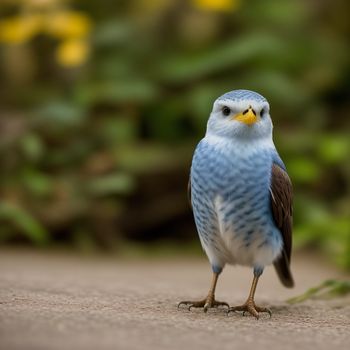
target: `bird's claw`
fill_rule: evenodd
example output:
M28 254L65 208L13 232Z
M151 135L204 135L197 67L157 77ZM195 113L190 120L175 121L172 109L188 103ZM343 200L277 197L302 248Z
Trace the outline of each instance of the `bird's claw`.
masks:
M223 306L229 308L229 304L225 302L217 301L213 298L209 297L208 298L198 301L181 301L177 306L179 309L181 305L185 305L189 311L190 311L192 307L196 308L200 308L203 307L203 311L206 313L210 308L217 308L221 306Z
M261 307L256 305L253 300L248 300L245 304L233 307L230 307L227 311L227 315L231 312L243 311L242 312L244 317L247 312L253 316L257 319L259 319L259 313L267 312L269 315L271 319L272 314L271 310L265 307Z

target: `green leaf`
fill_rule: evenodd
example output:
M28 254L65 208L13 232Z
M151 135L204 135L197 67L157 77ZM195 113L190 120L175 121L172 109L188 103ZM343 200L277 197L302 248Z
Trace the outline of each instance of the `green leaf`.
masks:
M162 79L176 82L187 81L190 79L195 79L215 72L227 70L229 68L236 67L241 64L246 64L257 57L269 55L273 56L278 54L283 51L284 46L282 41L271 35L260 33L254 33L254 35L248 34L237 37L233 40L224 43L217 47L211 47L210 50L193 55L194 54L181 55L176 57L172 57L167 60L159 67L158 74Z
M334 297L343 296L350 294L350 281L327 280L319 285L315 287L308 289L304 294L288 299L287 302L291 304L299 303L313 298L318 299Z
M167 147L163 144L154 144L140 144L116 149L115 155L121 169L129 173L136 174L144 174L148 172L153 173L162 171L165 169L172 169L177 168L179 164L183 165L190 162L192 150L187 145L175 147Z
M96 26L94 30L92 39L93 43L97 48L102 47L110 46L114 48L118 44L124 44L130 37L134 30L130 22L123 20L119 18L115 18L115 19L103 21Z
M348 158L350 151L350 144L348 136L338 135L326 135L321 138L318 144L319 145L318 149L321 159L329 163L337 163L342 161Z
M113 81L103 81L90 83L85 86L80 88L79 96L78 98L81 103L86 104L109 103L113 104L122 103L129 103L146 102L154 99L158 93L156 85L150 81L137 79L130 76L123 80Z
M27 212L23 209L17 206L4 202L0 202L0 219L5 220L11 222L14 226L18 228L20 232L26 236L34 243L40 245L45 245L49 240L49 235L45 228L33 217Z
M303 183L309 183L314 181L318 178L321 173L321 166L312 159L299 157L301 158L295 158L288 161L287 164L288 171L292 179L298 182Z
M134 121L130 118L118 116L113 116L104 122L101 127L101 136L110 144L115 145L122 144L126 144L130 142L136 138L137 132L136 125Z
M52 192L53 188L53 184L49 176L46 175L34 169L29 169L29 168L24 170L21 174L21 178L22 182L28 190L32 192L35 195L42 196L46 196L50 194Z
M116 174L112 174L99 177L88 182L86 188L91 194L101 196L105 195L118 194L127 194L131 192L135 187L135 183L132 177L126 174L122 173L118 173Z
M84 120L86 113L84 109L80 106L63 100L50 101L52 102L43 103L43 105L34 112L35 116L39 121L44 123L51 128L54 127L76 126L81 124Z
M21 138L20 142L23 152L27 158L33 161L36 161L40 159L44 152L44 144L43 144L39 135L32 133L30 133Z

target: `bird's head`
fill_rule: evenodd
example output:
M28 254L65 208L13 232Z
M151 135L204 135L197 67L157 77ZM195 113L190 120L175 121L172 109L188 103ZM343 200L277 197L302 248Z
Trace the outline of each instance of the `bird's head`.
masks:
M272 123L269 112L269 105L266 99L258 93L247 90L234 90L221 96L214 102L213 109L210 115L207 126L207 135L212 135L232 139L245 139L249 140L260 139L272 139Z

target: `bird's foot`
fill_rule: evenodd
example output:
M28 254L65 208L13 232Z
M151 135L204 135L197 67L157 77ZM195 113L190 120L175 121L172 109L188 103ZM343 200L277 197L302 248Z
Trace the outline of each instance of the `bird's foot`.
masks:
M209 295L208 297L202 300L198 301L182 301L178 304L178 308L182 305L183 305L188 308L189 312L190 311L192 307L197 308L203 308L203 311L206 312L211 308L225 307L229 308L229 304L228 303L215 300L214 296Z
M271 310L265 307L261 307L256 305L253 299L248 299L243 305L231 307L227 310L227 314L231 313L229 312L243 311L243 317L247 312L249 313L257 319L259 319L259 313L263 313L264 312L268 313L271 318L272 314Z

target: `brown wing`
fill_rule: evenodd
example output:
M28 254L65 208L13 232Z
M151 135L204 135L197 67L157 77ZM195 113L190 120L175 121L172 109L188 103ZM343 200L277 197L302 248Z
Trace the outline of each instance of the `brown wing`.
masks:
M282 168L275 164L272 166L272 170L271 189L270 187L272 211L274 220L282 235L283 241L283 247L282 252L278 259L274 263L276 271L283 285L287 287L294 287L294 281L290 269L290 264L292 244L292 185L288 175Z

